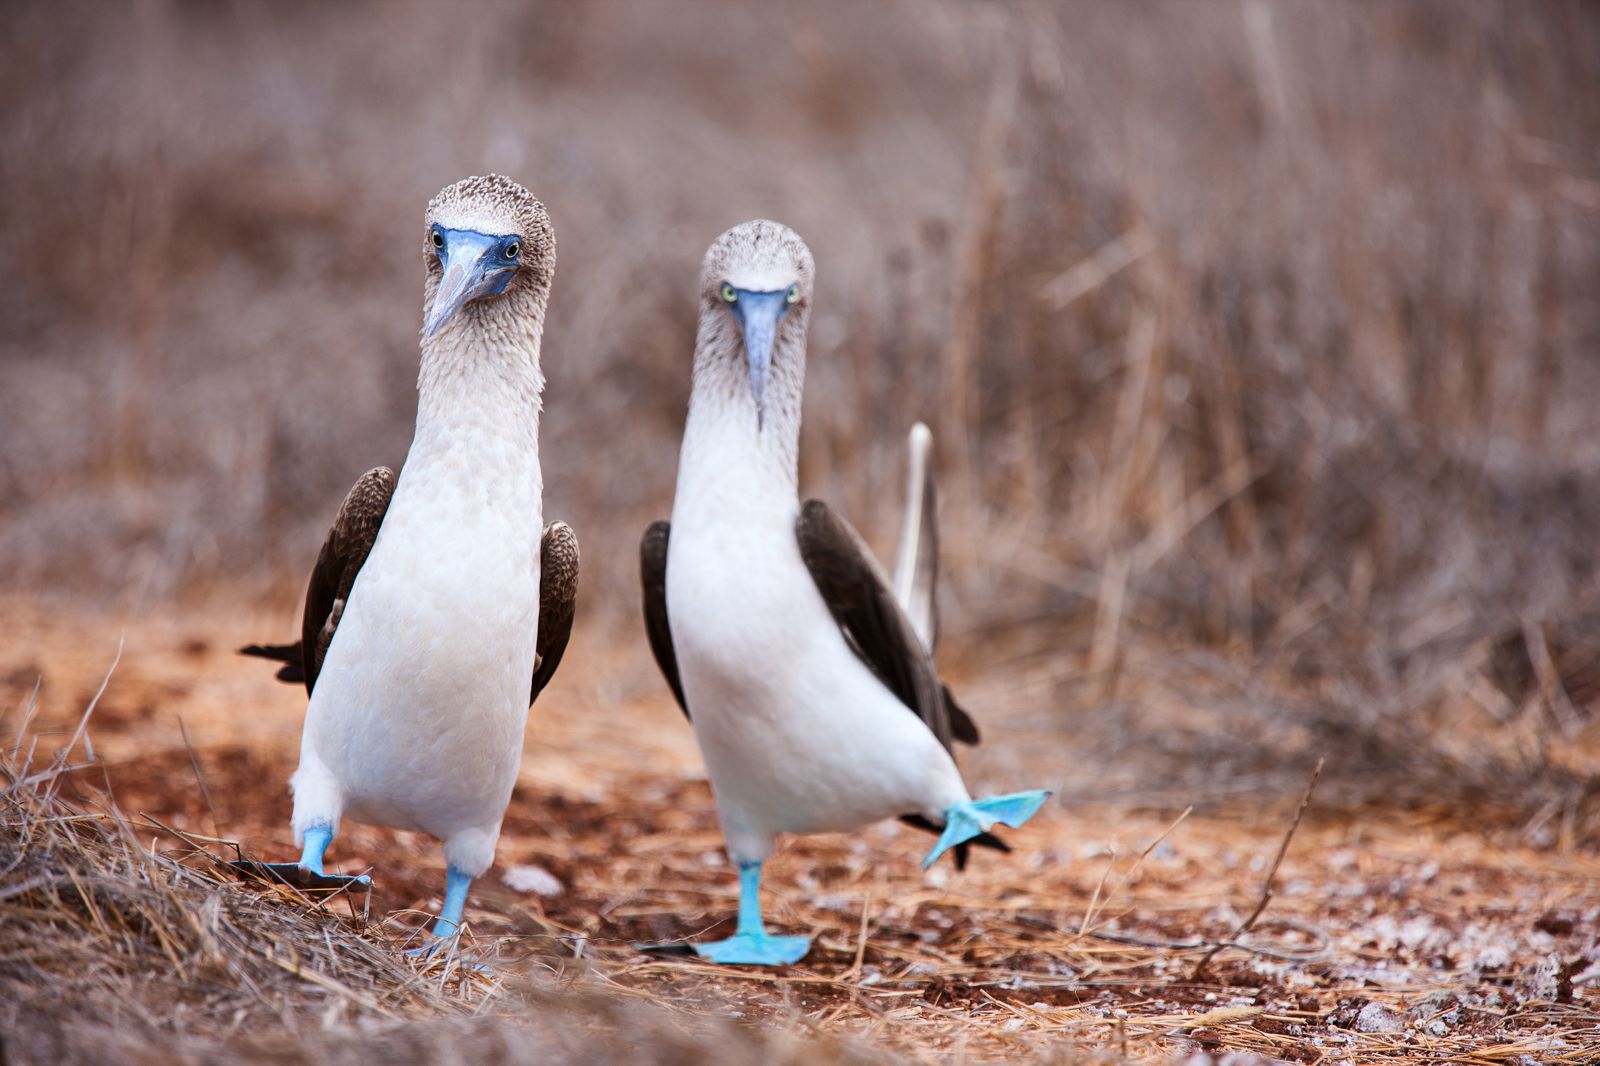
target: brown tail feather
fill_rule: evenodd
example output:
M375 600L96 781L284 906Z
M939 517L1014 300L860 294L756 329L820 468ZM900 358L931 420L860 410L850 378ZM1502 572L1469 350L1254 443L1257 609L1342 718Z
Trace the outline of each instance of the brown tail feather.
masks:
M289 683L303 684L305 679L303 657L301 644L297 642L292 644L268 645L249 645L238 649L238 653L245 656L260 658L285 664L276 674L276 679Z

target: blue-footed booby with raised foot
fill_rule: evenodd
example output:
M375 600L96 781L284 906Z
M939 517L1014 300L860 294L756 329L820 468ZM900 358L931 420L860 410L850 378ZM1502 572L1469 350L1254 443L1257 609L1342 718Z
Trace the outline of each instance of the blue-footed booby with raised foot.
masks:
M904 599L923 620L926 641L857 533L821 501L799 502L797 468L806 336L814 273L812 255L796 233L772 221L755 221L733 228L713 242L704 259L692 388L671 522L654 522L640 544L645 621L652 650L702 749L731 858L740 870L740 902L735 936L693 948L702 957L725 963L778 964L797 962L810 947L807 937L768 935L760 914L760 872L778 833L845 832L896 815L940 835L923 867L954 846L959 863L969 842L1004 848L988 831L997 824L1022 826L1049 796L1041 790L973 801L952 758L952 741L977 742L977 729L939 680L931 658L932 623L931 574L932 545L925 535L932 497L912 501L917 532L905 543ZM927 458L914 436L913 467Z
M428 206L422 249L426 271L418 410L413 441L399 476L381 466L361 477L342 504L310 577L300 643L243 650L287 662L279 677L304 681L310 694L299 765L292 779L294 837L304 850L299 862L270 865L271 873L308 888L361 888L361 881L324 874L323 859L343 817L430 834L443 842L447 871L445 894L431 945L459 930L470 882L489 868L520 763L528 709L555 671L571 634L579 560L576 538L563 522L543 527L538 429L543 383L539 348L555 262L555 236L546 210L526 189L505 177L468 178L443 189Z

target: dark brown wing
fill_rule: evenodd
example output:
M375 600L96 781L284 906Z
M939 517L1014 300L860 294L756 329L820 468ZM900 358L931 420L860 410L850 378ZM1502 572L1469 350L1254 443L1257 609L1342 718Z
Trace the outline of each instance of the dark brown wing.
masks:
M690 715L683 692L670 629L665 587L667 556L670 533L670 522L658 521L649 525L642 538L640 548L640 563L644 621L650 646L661 671L686 717Z
M892 592L882 572L855 530L821 501L811 500L803 506L795 527L801 555L827 607L855 653L902 702L921 717L948 751L954 739L973 745L981 739L975 724L938 678L930 653ZM970 845L1009 852L1006 843L988 831L952 849L958 871L966 867ZM938 835L943 829L921 814L907 814L899 820L908 825Z
M801 555L827 607L853 650L894 695L919 716L948 750L956 739L973 745L980 739L975 725L940 682L929 653L891 591L889 583L853 528L820 500L806 501L795 524Z
M545 527L541 542L541 570L535 665L530 695L530 707L552 678L566 650L574 620L580 562L579 547L575 533L565 522L556 521Z
M358 572L371 551L394 492L396 476L389 467L376 467L362 476L346 496L335 518L311 574L307 589L301 641L304 680L308 693L313 689L322 664Z

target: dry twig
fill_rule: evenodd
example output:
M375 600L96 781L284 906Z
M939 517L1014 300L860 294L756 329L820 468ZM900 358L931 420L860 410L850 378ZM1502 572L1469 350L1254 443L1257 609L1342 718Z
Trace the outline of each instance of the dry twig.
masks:
M1311 799L1324 765L1324 759L1319 757L1300 803L1264 880L1261 893L1254 909L1227 940L1215 945L1199 960L1190 976L1190 980L1196 982L1201 980L1207 967L1214 957L1223 950L1237 946L1240 937L1251 930L1272 898L1272 888L1277 872Z

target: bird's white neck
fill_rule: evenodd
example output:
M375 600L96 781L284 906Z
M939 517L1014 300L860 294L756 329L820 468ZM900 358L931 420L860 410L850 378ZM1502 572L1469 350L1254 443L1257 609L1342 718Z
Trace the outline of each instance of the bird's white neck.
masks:
M757 408L739 330L724 308L703 308L696 343L691 397L680 460L679 497L711 496L727 502L780 500L797 507L798 453L805 360L805 324L802 310L778 332L765 395L765 414L758 427Z
M537 467L537 442L543 378L540 362L544 301L541 294L463 310L439 332L422 340L418 386L419 398L415 435L407 463L510 460L522 454Z

